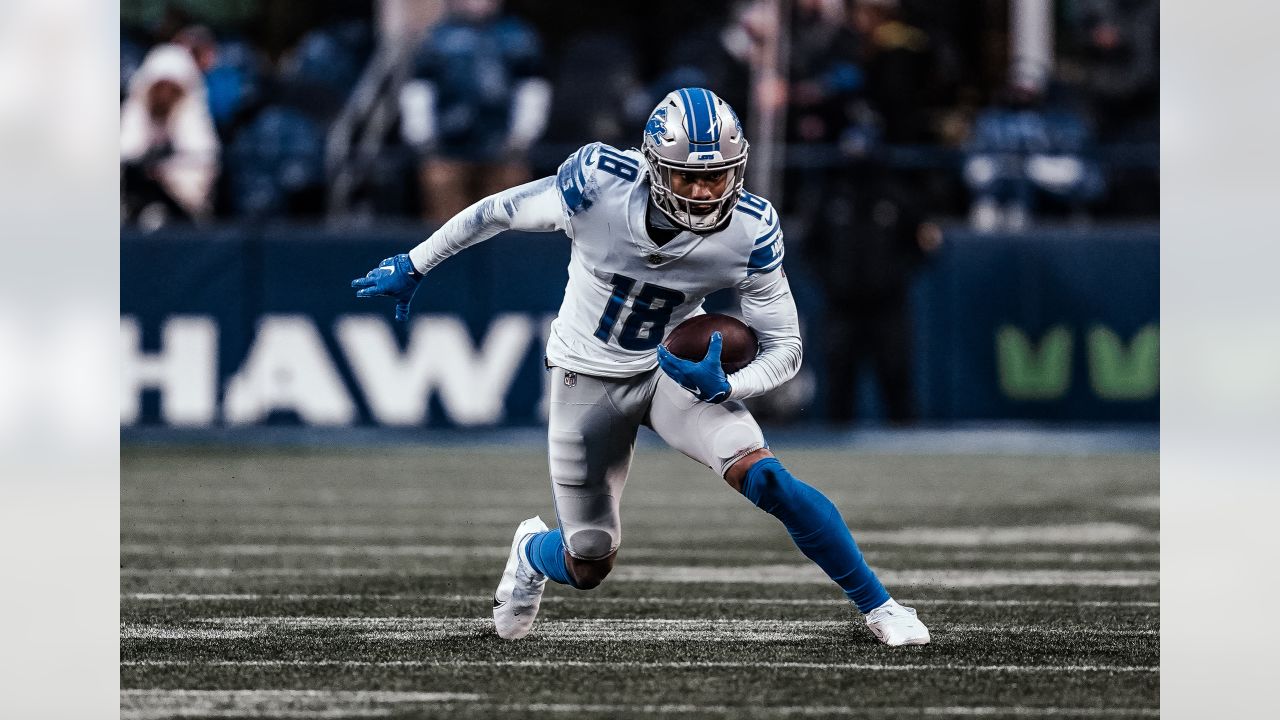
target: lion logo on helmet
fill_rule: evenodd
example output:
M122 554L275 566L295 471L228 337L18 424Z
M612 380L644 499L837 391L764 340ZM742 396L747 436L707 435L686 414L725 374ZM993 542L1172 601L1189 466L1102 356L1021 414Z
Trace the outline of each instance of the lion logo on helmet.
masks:
M667 106L661 106L655 110L649 119L645 127L645 133L650 136L655 144L662 145L668 144L666 137L668 134L666 123L667 117Z

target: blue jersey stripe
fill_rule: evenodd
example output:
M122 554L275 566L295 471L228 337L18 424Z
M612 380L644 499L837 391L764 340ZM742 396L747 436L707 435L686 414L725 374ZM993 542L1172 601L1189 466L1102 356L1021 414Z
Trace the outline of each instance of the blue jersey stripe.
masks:
M769 232L753 241L753 245L756 249L760 247L771 239L780 229L780 224L775 224Z
M589 209L592 204L591 198L587 196L586 191L587 184L582 166L585 161L589 161L589 157L583 158L584 154L590 156L589 148L584 148L570 156L562 165L558 173L557 182L569 214L572 215L581 210Z
M770 244L754 250L751 254L748 263L748 267L757 268L766 265L773 261L780 253Z
M759 269L767 267L782 259L784 250L781 237L778 238L767 244L759 247L754 250L749 257L748 264L748 269Z
M778 258L768 265L763 267L758 268L748 267L748 276L761 273L769 272L777 268L781 265L783 259L780 255Z

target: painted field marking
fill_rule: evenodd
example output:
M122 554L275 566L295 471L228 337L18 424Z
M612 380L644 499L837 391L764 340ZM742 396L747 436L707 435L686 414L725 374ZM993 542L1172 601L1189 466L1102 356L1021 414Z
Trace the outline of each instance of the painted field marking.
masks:
M261 690L122 689L120 715L123 720L148 720L188 716L213 717L333 718L348 717L378 717L404 711L403 704L414 705L479 701L484 697L473 693L385 691L301 690Z
M278 544L233 544L187 545L130 543L121 545L121 555L156 557L205 557L214 556L247 557L297 556L342 557L505 558L510 546L347 544L342 545ZM870 559L889 559L908 552L915 561L926 559L956 563L982 561L1069 563L1106 562L1136 562L1159 563L1159 552L1140 552L1119 550L1087 551L1070 550L1026 551L997 547L979 550L930 551L922 552L902 546L891 550L868 550L863 553ZM627 559L702 559L719 560L739 558L750 560L773 559L787 560L797 556L796 550L728 550L640 547L624 547L620 554Z
M461 595L424 594L420 595L398 594L314 594L298 593L276 594L234 593L128 593L121 595L124 600L142 602L264 602L467 602L488 603L492 600L489 594ZM838 599L818 599L703 597L684 598L674 597L568 597L551 595L543 597L542 603L572 602L594 604L699 605L719 604L848 607L849 601ZM1109 600L1033 600L1003 599L993 600L904 598L899 601L905 605L996 607L1126 607L1159 608L1159 601Z
M909 717L930 716L953 717L1011 716L1020 717L1159 717L1159 710L1147 708L1069 708L1014 706L1005 707L983 706L872 707L860 706L768 706L750 708L771 717L792 715L809 716L833 715L854 717L877 716L887 717L900 716ZM683 705L679 704L647 705L546 703L540 704L508 704L496 706L497 710L509 712L598 713L638 712L646 714L717 715L740 715L744 707L717 705Z
M487 618L455 617L259 617L201 618L182 624L123 623L120 633L121 640L193 640L258 638L315 630L329 630L367 640L410 640L467 637L489 632L493 623ZM742 642L789 641L824 638L851 626L850 621L811 620L681 619L653 618L636 619L588 618L575 620L543 621L534 632L542 641L603 641L616 642L691 641ZM1074 637L1158 637L1158 628L1110 629L1087 625L1049 627L1023 624L953 624L934 625L936 635L1062 635Z
M896 586L913 585L949 587L1034 586L1092 586L1125 587L1158 585L1159 573L1155 570L1083 570L985 569L971 570L915 569L902 570L886 569L876 572L883 583ZM815 583L830 584L830 579L815 565L762 565L738 567L722 567L659 565L622 565L611 574L609 580L616 582L731 583L776 584Z
M912 664L791 662L769 661L657 661L653 662L592 660L588 661L564 660L473 660L401 660L379 661L345 660L231 660L213 661L191 660L126 660L119 664L124 667L329 667L483 668L498 667L535 668L605 667L619 669L745 669L758 668L789 670L848 671L882 671L913 672L939 670L1002 673L1057 673L1061 672L1102 673L1159 673L1159 666L1141 665L972 665L952 663Z
M1133 510L1158 511L1160 507L1160 499L1159 495L1137 495L1121 497L1113 501L1112 505L1119 508Z
M1159 585L1158 570L1084 570L988 569L972 570L910 569L906 570L881 570L877 574L886 585L906 585L963 588L1004 586L1067 586L1134 587ZM612 584L631 582L787 584L830 584L830 579L815 565L786 565L779 564L733 567L662 565L626 565L618 567L608 578ZM366 577L457 577L457 570L442 568L330 567L299 568L174 567L170 568L121 568L120 577L155 578Z
M1109 522L1014 526L916 527L893 530L851 529L858 542L869 544L975 546L1002 545L1014 546L1055 544L1098 545L1159 542L1159 532L1136 524ZM283 517L270 521L238 522L232 521L134 522L122 517L121 528L126 537L131 533L172 534L189 537L193 530L206 530L212 533L233 533L238 536L317 538L423 539L429 535L421 522L411 525L381 524L326 524L324 519L299 520ZM726 539L750 539L759 536L755 528L717 528L713 531L702 530L687 523L660 523L637 521L633 525L646 528L668 528L684 537L714 537ZM492 523L504 526L518 522L518 514ZM489 521L468 516L468 521L475 526Z
M470 709L490 709L505 713L551 712L556 713L622 713L701 715L738 715L745 709L740 706L683 704L610 704L542 703L492 705L483 702L483 696L469 693L317 690L187 690L125 689L121 692L121 717L134 720L181 716L298 717L374 717L405 711L404 704L467 704ZM926 716L1107 717L1135 717L1158 716L1158 710L1149 708L1074 708L1011 706L932 706L884 707L820 706L752 707L771 716L786 715L817 716L825 715Z

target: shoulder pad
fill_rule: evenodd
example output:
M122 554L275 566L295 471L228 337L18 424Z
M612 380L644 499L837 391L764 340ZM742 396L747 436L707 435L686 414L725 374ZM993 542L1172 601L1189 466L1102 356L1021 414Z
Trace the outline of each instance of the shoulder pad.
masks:
M640 171L639 161L608 145L597 142L584 146L574 153L561 165L557 174L557 183L567 210L570 215L589 209L598 196L602 186L610 182L630 184L638 178Z

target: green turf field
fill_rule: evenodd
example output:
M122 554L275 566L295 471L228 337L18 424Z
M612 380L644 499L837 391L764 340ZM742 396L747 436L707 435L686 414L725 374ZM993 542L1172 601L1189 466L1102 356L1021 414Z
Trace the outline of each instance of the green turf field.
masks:
M615 572L597 591L583 592L549 584L535 631L523 641L503 642L492 633L490 601L517 522L537 513L554 526L544 451L538 448L421 447L318 450L125 449L122 457L121 618L122 718L211 717L777 717L1145 717L1159 714L1158 460L1153 454L1088 457L898 456L811 450L778 451L795 474L825 491L839 505L873 567L898 599L915 606L934 636L929 646L892 649L878 645L837 589L795 550L782 527L695 463L671 451L639 451L623 502L624 539Z

